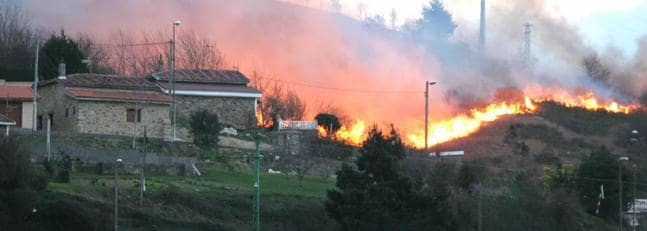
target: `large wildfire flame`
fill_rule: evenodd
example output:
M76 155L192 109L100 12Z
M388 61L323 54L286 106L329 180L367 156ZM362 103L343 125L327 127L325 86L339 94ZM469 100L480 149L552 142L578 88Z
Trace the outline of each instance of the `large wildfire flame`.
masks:
M637 109L638 105L622 105L614 101L605 101L598 98L591 92L587 92L586 94L574 97L569 97L562 95L551 97L539 97L535 98L525 97L522 102L505 102L494 103L484 107L472 109L469 114L461 114L449 119L437 121L430 121L428 128L428 145L431 146L459 138L467 136L479 130L484 123L494 121L504 116L534 113L538 110L538 103L550 100L560 103L568 107L577 107L586 109L592 111L597 111L601 110L616 113L623 113L628 114ZM336 139L352 145L359 146L367 136L365 120L357 119L351 126L342 126L332 137ZM416 148L423 148L425 144L424 140L425 134L423 128L412 131L405 131L405 142L410 145ZM320 137L329 137L328 130L320 126L317 130Z

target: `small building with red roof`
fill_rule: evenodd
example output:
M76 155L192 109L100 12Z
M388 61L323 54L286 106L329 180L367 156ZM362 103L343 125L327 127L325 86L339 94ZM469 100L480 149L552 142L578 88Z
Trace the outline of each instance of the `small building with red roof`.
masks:
M74 74L40 82L38 86L40 96L37 120L38 127L45 128L50 120L52 130L99 134L130 135L144 136L144 129L149 137L165 138L169 136L170 126L170 97L160 91L158 86L144 78L129 77L123 76L86 73L82 74Z
M32 128L33 108L33 99L34 95L32 89L31 82L8 82L0 81L0 114L6 118L15 122L15 126L21 128Z
M225 125L243 129L255 126L257 122L256 117L256 110L258 101L262 95L260 91L247 85L251 82L244 74L237 70L222 70L208 69L204 70L194 69L180 69L174 71L174 79L169 71L164 71L151 74L150 79L157 83L160 89L168 95L175 88L175 96L178 121L189 121L191 114L197 111L205 110L218 115L219 121ZM174 84L170 80L172 79L176 80Z

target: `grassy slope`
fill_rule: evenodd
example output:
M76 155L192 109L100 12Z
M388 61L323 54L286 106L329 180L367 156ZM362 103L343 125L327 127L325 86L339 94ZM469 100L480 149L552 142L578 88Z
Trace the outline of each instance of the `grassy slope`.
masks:
M253 176L251 173L221 171L212 169L205 171L202 177L147 177L147 189L143 208L139 209L138 175L120 176L120 196L121 226L128 229L142 230L154 228L165 230L201 230L205 229L228 230L248 230L251 217L251 188ZM327 189L334 187L333 179L305 178L301 187L297 178L293 176L263 174L261 178L262 189L261 204L263 229L268 230L328 230L334 228L334 222L326 217L323 202ZM96 214L92 214L101 230L110 228L104 226L112 223L112 209L114 197L113 176L105 175L99 176L86 173L74 173L72 177L72 184L50 183L49 190L65 200L72 198L85 204L93 204L99 207ZM90 184L94 178L98 178L98 184Z

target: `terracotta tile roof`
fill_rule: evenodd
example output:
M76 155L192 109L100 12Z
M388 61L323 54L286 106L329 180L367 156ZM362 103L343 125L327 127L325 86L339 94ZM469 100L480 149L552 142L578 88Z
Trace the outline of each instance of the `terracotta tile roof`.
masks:
M18 101L29 101L33 100L33 92L31 87L27 86L0 86L0 98L10 98L11 100Z
M66 93L71 96L78 99L83 100L98 100L121 101L145 101L162 103L166 103L170 102L170 97L160 92L150 91L143 91L139 92L135 91L113 90L107 89L77 88L71 87L67 88L66 86Z
M235 70L200 70L180 69L175 71L175 77L176 83L180 82L195 83L209 83L246 85L250 80L240 72ZM165 71L163 72L153 73L152 76L157 79L161 82L168 82L170 75L170 71Z
M144 78L134 77L130 77L113 75L93 74L84 73L82 74L74 74L67 76L65 80L59 81L63 82L66 87L96 88L105 89L112 89L135 90L159 90L159 88L153 83Z
M174 88L178 91L182 90L193 91L205 91L222 92L245 93L261 93L261 92L251 87L240 85L233 85L211 84L206 84L184 83L176 83ZM160 86L164 89L171 89L170 84L163 82L159 82Z

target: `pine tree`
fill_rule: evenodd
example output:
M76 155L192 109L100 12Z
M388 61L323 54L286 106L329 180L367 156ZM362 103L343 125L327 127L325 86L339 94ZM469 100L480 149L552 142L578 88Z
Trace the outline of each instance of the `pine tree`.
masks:
M354 167L347 165L343 165L341 170L337 172L337 189L328 191L328 199L325 204L328 214L339 223L343 230L428 230L436 228L431 225L427 216L435 214L435 210L431 209L433 203L433 199L416 194L412 181L398 172L398 161L402 160L405 156L402 140L393 128L389 134L385 136L376 126L370 130L368 139L364 142Z

